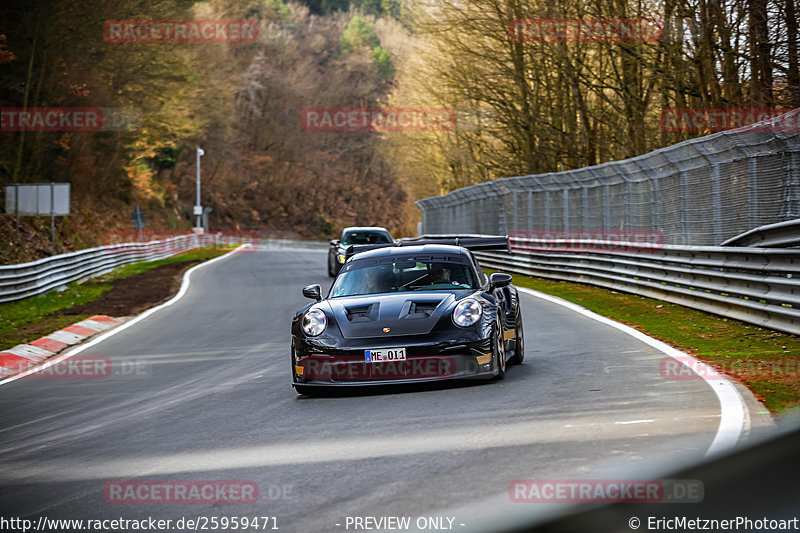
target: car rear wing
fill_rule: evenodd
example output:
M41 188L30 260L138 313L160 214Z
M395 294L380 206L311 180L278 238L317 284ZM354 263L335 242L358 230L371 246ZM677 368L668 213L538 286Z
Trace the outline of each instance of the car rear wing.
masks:
M419 246L427 244L433 244L459 246L466 248L473 251L491 250L504 251L509 252L509 237L496 235L425 235L417 237L397 239L394 243L388 243L368 245L352 245L347 248L345 252L345 257L349 259L353 255L370 250L393 246L397 247L410 246Z
M371 250L399 245L396 240L394 243L368 244L370 245L352 245L348 246L345 250L345 255L346 259L348 259L355 254Z
M508 235L503 236L499 235L445 235L438 234L434 235L424 235L417 237L400 239L404 246L431 244L437 244L459 246L475 251L488 250L509 251L509 239Z

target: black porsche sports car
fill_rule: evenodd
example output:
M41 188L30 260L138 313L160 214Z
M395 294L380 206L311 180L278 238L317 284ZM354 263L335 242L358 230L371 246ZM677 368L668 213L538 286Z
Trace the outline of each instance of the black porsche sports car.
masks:
M470 378L503 378L508 364L522 363L524 355L524 341L518 293L507 273L496 273L488 278L469 249L508 249L508 237L422 238L374 246L354 256L355 249L347 249L349 257L324 299L319 284L303 288L303 294L315 301L296 313L293 319L291 352L293 384L299 394L310 394L322 387L390 384Z
M387 229L380 227L371 227L348 227L344 228L340 239L331 240L328 255L328 275L333 278L338 274L346 258L345 253L350 246L379 244L388 244L393 243L393 239Z

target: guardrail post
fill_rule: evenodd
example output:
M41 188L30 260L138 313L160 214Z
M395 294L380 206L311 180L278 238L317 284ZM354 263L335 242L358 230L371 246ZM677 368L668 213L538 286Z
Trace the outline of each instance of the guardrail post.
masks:
M653 197L652 206L652 219L651 217L652 230L660 230L660 208L659 198L660 190L659 188L660 184L659 179L654 177L652 180L652 193Z
M518 226L517 219L518 221L518 206L517 191L515 190L511 193L513 196L513 213L511 223L509 227L510 230L515 230Z
M652 200L651 203L651 229L656 230L660 229L660 212L659 193L660 179L652 169L644 158L635 158L634 160L646 176L651 187Z
M796 218L800 218L800 152L795 151L791 153L789 157L787 190L785 196L786 209L785 210L785 216L788 221Z
M758 193L757 156L753 156L748 159L748 174L749 196L749 223L751 228L759 227Z
M451 205L446 208L447 219L451 221L451 223L456 221L456 209L457 209L455 205Z
M716 161L712 163L712 189L713 211L714 242L715 246L722 242L722 214L721 191L719 163Z
M689 196L688 171L681 168L680 175L681 203L681 224L683 235L683 241L681 244L686 245L690 243L687 241L691 230L689 216Z
M528 191L527 196L527 229L533 229L534 225L533 204L533 191Z
M549 231L551 228L551 219L550 206L551 204L550 191L546 189L545 194L545 230Z
M722 208L720 174L720 162L718 156L711 152L704 143L696 143L692 145L706 160L712 167L712 206L713 244L717 245L723 241L722 232Z
M588 187L581 183L582 191L582 229L586 230L589 229L589 200Z
M633 225L632 221L633 217L632 209L633 199L633 186L631 181L624 178L626 183L626 190L625 213L625 226L627 229L631 229Z

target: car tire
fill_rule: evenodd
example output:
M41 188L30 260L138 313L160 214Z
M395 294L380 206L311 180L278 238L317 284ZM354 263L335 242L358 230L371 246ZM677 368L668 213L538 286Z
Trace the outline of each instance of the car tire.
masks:
M329 254L328 259L328 273L329 277L333 278L336 275L332 264L331 258L331 254Z
M493 335L492 348L492 353L497 373L494 378L497 380L501 380L505 378L506 362L502 328L498 322Z
M507 361L513 365L522 364L524 357L524 335L521 311L518 310L516 319L515 334L515 342L514 355Z

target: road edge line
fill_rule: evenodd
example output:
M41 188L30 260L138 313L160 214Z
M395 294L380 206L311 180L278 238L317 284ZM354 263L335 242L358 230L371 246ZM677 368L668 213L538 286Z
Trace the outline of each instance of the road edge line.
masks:
M88 342L68 349L64 352L46 360L40 365L31 368L22 373L11 376L0 381L0 386L7 384L39 371L44 370L81 352L87 348L91 347L141 321L158 311L174 304L184 296L189 289L191 275L195 270L226 258L238 252L242 249L250 246L250 244L244 244L221 256L203 262L188 269L182 276L181 286L177 294L167 301L147 310L139 315L108 331L97 335Z
M706 376L696 374L710 387L717 397L720 404L720 422L715 436L705 455L707 458L721 454L733 448L739 441L742 436L747 421L749 426L749 413L745 408L744 400L733 383L726 377L712 381ZM587 317L615 328L647 344L674 359L694 372L689 363L703 363L700 360L634 328L602 315L567 300L538 291L522 287L517 287L518 291L562 306Z

